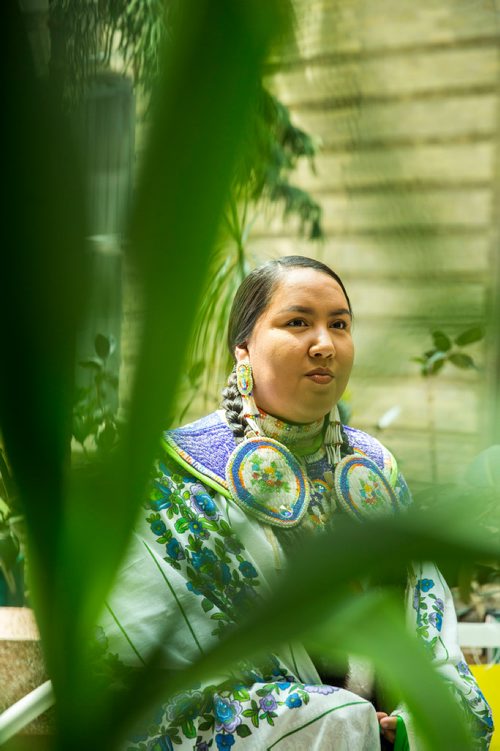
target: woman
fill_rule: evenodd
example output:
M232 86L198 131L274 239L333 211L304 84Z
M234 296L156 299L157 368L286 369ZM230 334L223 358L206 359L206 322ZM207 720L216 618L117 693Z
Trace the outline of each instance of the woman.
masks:
M342 280L323 263L295 255L268 263L251 273L238 290L230 317L228 343L236 364L223 393L222 409L196 422L165 434L162 454L155 467L144 531L137 534L118 590L110 602L105 628L113 650L137 663L152 648L165 621L174 624L164 654L165 667L182 668L210 646L262 596L269 591L289 552L304 535L325 527L339 511L362 517L365 509L397 509L409 503L409 493L392 455L374 437L340 424L336 406L348 382L354 354L351 332L352 310ZM416 748L410 721L403 709L389 717L361 695L371 690L352 674L345 685L324 684L303 646L286 645L263 666L239 665L238 677L183 694L162 708L151 727L128 748L206 748L374 750L394 742L397 730L397 746ZM473 721L478 750L488 748L492 725L490 712L454 641L456 620L448 588L433 565L422 565L416 570L410 600L410 621L432 648L441 668ZM352 479L362 473L363 490L356 493Z

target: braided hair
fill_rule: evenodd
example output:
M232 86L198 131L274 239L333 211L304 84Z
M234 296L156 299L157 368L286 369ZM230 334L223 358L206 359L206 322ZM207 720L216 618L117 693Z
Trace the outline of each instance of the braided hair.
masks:
M237 443L241 442L245 436L246 422L243 417L243 402L236 383L237 379L235 366L229 376L226 387L222 390L222 406L225 412L227 422L232 431Z
M232 306L229 319L227 343L231 355L235 360L235 347L248 342L257 321L268 306L279 281L289 268L309 268L328 275L338 283L344 293L350 313L352 313L351 304L343 283L339 276L325 264L315 259L293 255L272 260L253 270L243 281L237 291ZM248 427L243 417L243 403L236 384L236 371L234 367L223 390L221 405L225 412L227 421L237 442L243 440ZM350 453L350 447L344 431L342 431L343 442L342 453Z

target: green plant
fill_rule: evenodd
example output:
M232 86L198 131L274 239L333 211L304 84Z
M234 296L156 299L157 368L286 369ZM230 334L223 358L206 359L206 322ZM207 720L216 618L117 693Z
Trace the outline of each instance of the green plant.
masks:
M308 159L313 170L317 145L312 137L293 124L288 109L262 86L259 90L258 102L252 116L244 147L238 163L224 215L217 249L213 256L209 275L198 314L188 358L188 370L198 362L203 362L204 366L199 383L185 402L181 401L179 420L187 413L186 402L190 406L200 386L205 397L205 408L214 395L220 393L220 379L226 377L232 366L225 342L230 307L237 288L249 271L263 261L249 246L253 226L262 213L281 212L284 219L299 219L299 233L306 233L312 242L323 238L321 207L307 192L290 183L289 177L301 159Z
M485 332L483 326L474 326L466 329L453 339L445 333L439 330L432 331L433 348L426 351L421 356L413 357L412 361L418 363L421 367L421 373L427 380L427 427L429 436L430 460L430 484L437 484L438 476L435 414L435 394L433 377L440 373L447 362L458 369L475 369L476 365L472 357L462 351L464 347L477 342L484 338Z
M2 449L0 447L0 604L22 604L24 597L21 581L21 574L23 567L20 557L21 550L20 533L22 518L17 507L13 479Z
M435 375L440 372L447 362L448 363L460 369L475 369L476 365L472 357L468 354L463 352L463 348L469 345L477 342L483 339L485 334L484 328L480 326L475 326L465 330L452 340L448 335L439 330L433 331L432 336L434 347L426 351L422 356L411 358L421 365L421 374L426 377Z
M78 365L91 373L91 382L89 386L76 389L73 416L72 435L86 453L86 441L90 438L96 448L102 452L110 450L116 443L118 431L117 415L118 399L118 378L109 365L109 360L115 349L115 344L114 340L98 333L94 341L95 356L79 361Z
M112 55L119 54L124 72L131 73L137 83L148 95L159 76L161 50L166 41L177 3L173 0L167 3L157 0L138 2L129 0L50 0L50 20L52 29L53 49L51 65L52 76L58 83L67 102L73 105L79 101L90 79L100 69L109 67Z

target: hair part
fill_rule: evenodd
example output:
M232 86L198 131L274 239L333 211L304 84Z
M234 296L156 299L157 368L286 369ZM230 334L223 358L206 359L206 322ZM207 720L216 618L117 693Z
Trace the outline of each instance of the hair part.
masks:
M343 283L339 276L328 266L322 262L312 258L296 255L291 255L269 261L252 271L243 281L237 291L233 302L229 318L227 343L231 355L235 360L235 347L246 343L250 337L257 321L268 306L277 284L287 270L294 268L305 268L312 269L330 276L339 284L346 298L349 310L352 314L350 301Z

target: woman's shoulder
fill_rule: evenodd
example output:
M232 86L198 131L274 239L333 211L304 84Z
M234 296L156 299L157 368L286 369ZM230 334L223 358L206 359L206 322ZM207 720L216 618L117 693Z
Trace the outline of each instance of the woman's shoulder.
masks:
M226 422L222 411L216 411L184 426L178 427L164 432L162 441L164 450L176 464L180 465L184 471L192 474L196 479L204 481L219 491L227 495L227 486L225 478L225 470L228 459L235 447L235 442L233 434Z
M403 506L408 506L411 502L411 494L404 478L399 469L397 461L392 452L375 437L361 430L345 425L344 430L351 448L355 451L365 455L371 459L378 467L396 492L400 501Z
M350 446L353 449L364 453L382 469L389 459L395 461L391 452L375 437L363 431L345 424L343 428L347 437Z

